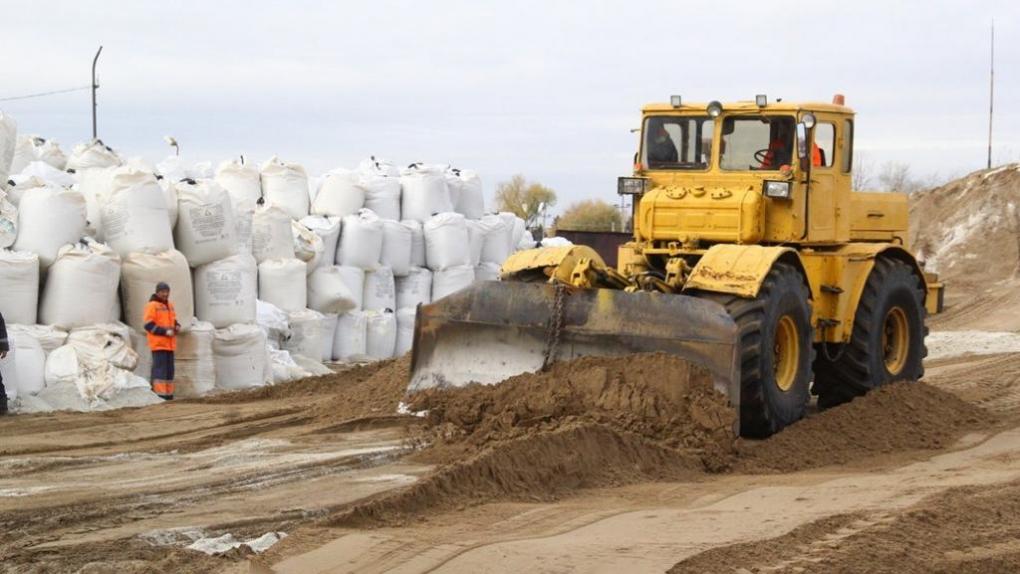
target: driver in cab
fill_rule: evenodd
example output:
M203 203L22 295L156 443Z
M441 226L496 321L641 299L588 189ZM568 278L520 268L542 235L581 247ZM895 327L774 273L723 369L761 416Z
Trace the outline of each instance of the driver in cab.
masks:
M772 136L770 143L760 163L759 169L779 169L781 166L790 164L793 157L793 135L792 122L782 121L775 121L771 123Z
M661 121L659 122L650 123L648 150L648 160L650 164L676 163L678 160L678 154L677 149L672 139Z

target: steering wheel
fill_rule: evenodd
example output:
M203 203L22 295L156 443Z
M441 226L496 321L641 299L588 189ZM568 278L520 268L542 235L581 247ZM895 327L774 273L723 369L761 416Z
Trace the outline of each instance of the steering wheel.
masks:
M769 148L764 148L755 152L753 156L755 160L759 162L760 164L764 164L770 151Z

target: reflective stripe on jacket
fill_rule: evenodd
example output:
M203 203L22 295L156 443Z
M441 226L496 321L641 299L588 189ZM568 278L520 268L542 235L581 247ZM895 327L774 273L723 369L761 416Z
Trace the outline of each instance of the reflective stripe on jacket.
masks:
M176 351L176 338L167 334L170 329L176 328L178 324L173 306L169 301L164 302L154 297L146 304L143 321L147 335L147 340L150 350L155 351L159 350Z

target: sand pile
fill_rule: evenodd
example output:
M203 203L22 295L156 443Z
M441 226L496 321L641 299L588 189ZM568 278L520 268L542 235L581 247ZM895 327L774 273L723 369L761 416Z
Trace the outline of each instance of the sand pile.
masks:
M951 394L924 383L900 383L881 387L849 403L808 418L761 442L741 441L739 460L734 466L740 472L786 472L830 465L843 464L887 453L946 448L964 431L988 426L992 417L985 411Z
M1020 164L1011 164L990 170L979 171L936 188L912 194L910 204L911 244L920 258L926 261L926 268L959 286L966 285L985 287L996 282L1020 278Z

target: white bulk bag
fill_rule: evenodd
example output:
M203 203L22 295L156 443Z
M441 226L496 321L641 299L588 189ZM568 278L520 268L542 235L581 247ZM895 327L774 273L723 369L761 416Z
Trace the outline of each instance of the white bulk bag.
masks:
M29 190L36 188L40 188L51 187L56 189L60 189L64 187L69 187L55 182L51 182L39 176L31 176L23 177L18 175L11 178L7 183L6 191L0 188L0 193L5 193L6 200L16 207L17 207L25 193Z
M407 274L411 266L411 260L413 245L413 233L411 228L395 220L382 220L383 234L383 243L380 260L382 266L390 267L394 276L403 276Z
M376 173L363 173L361 182L365 190L365 208L371 210L381 218L399 220L401 219L401 182L399 178L387 176Z
M17 126L15 121L9 116L0 111L0 188L6 183L11 173L10 169L11 167L17 143Z
M100 140L97 139L90 142L76 145L67 161L66 168L75 170L80 173L84 170L95 168L100 168L115 167L122 164L122 160L112 149L107 146Z
M290 336L288 317L287 312L272 304L258 299L257 304L257 314L256 323L266 334L268 341L276 344Z
M163 190L151 172L133 167L127 167L114 171L110 181L110 194L100 205L102 233L106 243L123 256L133 252L163 252L174 248L170 218Z
M511 235L511 245L514 250L520 243L520 242L526 228L525 221L521 218L514 214L509 212L501 212L497 215L510 225L512 230Z
M481 262L481 257L488 228L479 221L467 219L465 223L468 231L469 245L469 264L476 266Z
M328 267L334 265L341 229L341 218L337 217L312 215L301 219L300 223L305 227L320 237L322 241L322 253L318 261L318 268Z
M484 195L482 183L477 173L471 170L464 170L452 169L447 174L448 185L451 189L451 198L454 198L454 211L462 214L469 219L480 219L484 214ZM452 191L456 186L457 192Z
M355 215L350 215L343 218L342 230L336 257L337 263L346 266L353 266L368 270L379 266L383 247L384 232L381 220L372 210L362 209Z
M10 349L7 359L0 361L0 366L5 386L12 386L15 390L15 394L24 394L35 395L45 387L45 353L40 343L32 334L30 330L23 329L21 325L8 324L8 341Z
M384 360L394 357L396 348L397 328L396 317L392 310L381 311L366 311L366 355L369 360Z
M42 138L38 138L33 142L35 145L35 158L39 161L43 162L61 173L66 173L67 156L60 147L58 142Z
M312 231L298 221L292 221L291 225L294 247L295 257L306 263L306 273L310 273L319 266L319 261L324 257L324 246L322 238L317 234Z
M381 267L375 270L365 272L364 293L362 306L363 310L381 311L385 309L396 309L395 281L392 271L387 267Z
M290 334L282 343L282 348L293 354L300 355L318 361L322 351L322 330L323 314L310 309L304 309L288 313L288 322Z
M68 244L76 242L85 235L86 225L86 211L85 198L79 193L50 184L26 191L20 202L18 210L18 236L13 246L14 250L38 253L41 268L45 270L52 264L60 248Z
M75 385L82 370L75 347L68 345L62 345L50 353L46 358L44 369L45 386L53 388L63 385Z
M121 271L121 292L124 322L136 330L144 331L144 310L155 290L157 282L165 282L171 287L170 301L173 305L178 321L184 330L188 329L194 316L194 297L191 270L184 255L174 249L157 253L134 252L124 256Z
M322 177L311 208L312 214L342 217L353 214L365 206L366 190L361 181L362 175L358 172L341 169L335 169Z
M500 279L501 266L495 263L483 262L475 267L475 282L492 281L496 281Z
M297 164L284 162L273 156L261 166L261 179L262 193L267 205L274 205L283 209L291 219L299 219L309 214L308 178L304 168Z
M421 164L413 164L407 168L401 170L400 184L402 189L401 194L401 212L404 219L412 219L424 222L428 221L434 214L452 212L453 208L444 172L440 167Z
M85 367L94 369L106 366L129 370L135 370L139 361L139 356L131 344L131 329L125 324L118 322L91 325L72 329L68 336L66 344L76 350L79 362Z
M39 294L39 260L36 254L28 252L11 251L5 249L0 251L0 312L7 324L16 323L31 325L37 323L37 313Z
M342 314L338 318L333 347L333 359L344 362L361 360L365 359L367 348L367 318L364 311L354 311Z
M481 262L501 264L512 254L514 248L513 237L513 223L495 214L484 215L480 222L485 234L481 256Z
M292 259L277 259L264 261L258 265L258 287L259 299L273 304L286 311L296 311L306 308L307 294L306 265L302 260Z
M238 252L249 254L253 254L253 246L254 242L253 234L254 210L239 210L235 209L234 215L235 225L235 237Z
M244 163L240 159L231 161L225 161L218 166L215 176L215 181L226 190L236 211L253 211L262 196L260 176L259 170L254 164Z
M78 180L77 190L84 196L86 203L87 228L90 235L99 240L103 240L101 206L109 196L113 174L118 167L89 169L76 175Z
M526 229L525 228L516 246L516 251L521 251L535 248L537 244L531 231Z
M37 340L46 354L48 354L65 343L68 337L68 332L52 326L35 324L37 325L19 325L18 328L27 333Z
M213 344L215 337L215 329L212 324L202 321L195 321L187 332L180 334L177 338L177 348L174 354L175 366L175 398L191 398L204 396L215 388L216 374ZM149 377L148 372L144 376Z
M475 276L475 269L471 266L465 265L463 266L458 266L434 272L433 279L432 296L434 302L450 294L470 286L474 282Z
M322 315L322 320L320 326L322 331L321 338L322 346L318 360L325 362L333 361L333 355L332 351L338 322L338 314L332 313L327 313Z
M214 358L216 387L223 389L239 389L263 386L271 375L267 370L268 364L266 346L266 336L257 325L235 324L223 329L216 329L212 345Z
M336 272L343 281L356 304L354 310L363 310L363 299L365 276L365 271L361 268L343 265L336 265Z
M411 350L413 346L413 339L416 316L416 309L412 308L403 308L396 311L396 316L397 330L396 343L394 356L398 357L402 356Z
M540 247L564 247L569 246L574 244L571 241L563 237L557 236L543 238L540 242Z
M426 268L413 267L407 275L396 279L396 308L415 308L420 304L429 304L431 300L433 273Z
M390 161L382 158L378 158L374 156L370 157L359 162L358 171L364 174L385 176L390 177L399 177L400 171L398 167Z
M18 134L13 158L9 165L9 174L15 174L20 173L27 165L36 159L33 140L39 136Z
M272 259L290 259L294 257L293 239L290 216L283 209L273 206L262 206L255 210L252 228L253 254L259 263Z
M4 192L0 189L0 248L6 248L10 247L15 243L17 238L18 216L18 212L15 206L6 199Z
M207 180L196 181L189 179L176 184L178 203L178 219L174 234L176 248L183 253L192 267L198 266L231 256L236 251L236 225L230 197L225 190L213 181Z
M256 319L256 306L258 283L256 262L250 254L243 253L197 267L194 271L195 313L198 320L210 322L215 328L223 328L235 323L253 323Z
M176 225L178 220L178 190L176 185L163 179L157 179L164 196L164 202L167 208L168 220L172 231Z
M357 294L352 293L347 283L351 281L349 273L339 266L319 267L308 276L308 291L307 304L309 308L324 313L342 313L360 308L360 304L362 300L362 287L363 279L357 280L359 288ZM363 278L363 272L356 268L346 268L355 269Z
M87 325L116 321L120 316L120 308L117 296L117 291L121 275L121 259L114 251L102 244L87 238L81 242L64 247L59 251L56 259L49 269L41 297L38 321L43 324L54 325L65 329Z
M426 267L426 250L424 232L422 223L415 220L402 220L401 223L410 229L412 234L411 261L411 265L415 267Z
M424 225L424 231L426 243L426 259L428 267L433 271L470 264L470 250L468 229L463 215L451 212L439 214L429 219Z
M67 187L73 186L77 181L73 175L57 168L46 162L40 160L36 160L31 162L16 174L11 176L11 181L20 182L32 177L36 177L44 181Z

